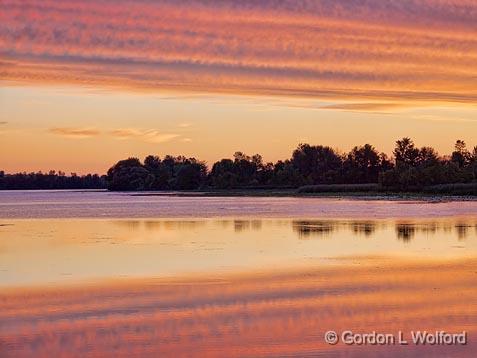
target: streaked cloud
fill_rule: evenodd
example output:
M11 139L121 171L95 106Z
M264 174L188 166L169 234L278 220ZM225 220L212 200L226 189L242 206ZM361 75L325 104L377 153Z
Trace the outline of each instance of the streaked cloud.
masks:
M6 121L0 121L0 125L5 125L9 122Z
M97 130L93 128L71 128L61 127L57 127L55 128L51 128L50 127L49 132L53 134L62 136L66 137L77 138L88 138L96 136L100 134L100 131Z
M111 130L106 133L118 139L124 140L129 139L135 139L151 143L161 143L169 141L181 136L179 134L169 133L164 133L158 130L154 129L121 128ZM101 135L101 131L93 128L80 128L58 127L48 129L50 133L66 137L77 138L87 138Z
M24 1L4 0L0 4L0 72L2 80L18 82L64 83L120 89L193 93L225 93L337 99L360 102L422 102L477 103L477 3L472 0L338 0L308 1L304 0L226 1L216 2L194 0L160 1L78 1L28 0Z
M120 129L117 129L110 131L110 135L117 138L122 140L131 138L140 140L152 143L161 143L170 141L180 136L179 134L168 133L164 133L160 131L153 129L147 129L145 130L133 128L124 128Z
M192 126L192 124L187 122L182 122L184 123L180 123L178 126L181 128L188 128Z
M406 107L407 105L403 103L395 102L366 102L362 103L343 103L328 105L319 108L326 109L330 109L352 111L361 111L365 112L372 111L372 112L377 111L383 111L394 110L400 108Z
M477 122L477 119L471 118L473 117L461 117L449 116L437 115L427 114L423 114L421 115L413 115L412 117L413 119L429 121L436 121L457 122Z

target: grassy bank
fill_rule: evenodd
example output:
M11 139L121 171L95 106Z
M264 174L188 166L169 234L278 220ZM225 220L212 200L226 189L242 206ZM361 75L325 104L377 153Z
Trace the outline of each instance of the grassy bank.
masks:
M430 186L410 188L405 190L401 190L398 188L384 187L376 183L366 184L344 184L322 185L301 186L296 193L303 194L344 193L348 194L351 193L372 194L381 195L385 194L396 195L408 194L421 195L442 195L477 196L477 182L467 183L445 184Z
M455 184L431 186L418 190L407 191L383 188L376 184L350 184L328 185L320 185L306 186L298 188L272 188L274 189L260 188L222 189L211 189L187 191L157 192L134 192L130 195L141 196L154 196L158 195L189 196L238 197L324 197L347 198L376 199L396 200L403 199L430 199L451 198L477 200L477 183L470 183L468 184Z

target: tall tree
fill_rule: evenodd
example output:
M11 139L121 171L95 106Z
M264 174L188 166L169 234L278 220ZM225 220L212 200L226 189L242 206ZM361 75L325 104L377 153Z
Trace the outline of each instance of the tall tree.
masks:
M395 148L393 152L396 162L396 163L400 163L412 166L416 166L419 153L419 149L416 148L413 141L409 137L405 137L400 140L396 141Z
M457 140L454 147L454 150L451 156L451 160L455 163L460 167L464 167L471 163L472 158L472 154L468 151L466 147L466 143L462 140Z

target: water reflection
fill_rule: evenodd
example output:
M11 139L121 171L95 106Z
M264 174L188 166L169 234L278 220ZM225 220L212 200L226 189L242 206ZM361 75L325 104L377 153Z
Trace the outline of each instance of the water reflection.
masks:
M261 230L262 226L262 220L245 220L239 219L241 220L233 220L234 231L237 232L241 232L251 230L257 231ZM222 223L224 222L223 220Z
M115 221L115 224L124 228L132 231L136 230L141 226L143 222L138 220L117 220L119 221Z
M408 242L414 237L416 230L416 225L410 224L397 223L395 227L397 238L403 241L404 242Z
M329 237L329 234L337 230L340 225L339 223L332 221L319 221L316 220L312 221L293 221L292 224L293 229L298 233L298 237L302 239L307 239L313 237Z
M239 357L251 356L300 357L336 357L347 356L372 357L475 357L477 326L477 283L474 273L477 261L469 260L428 262L399 260L356 266L312 267L291 271L274 270L272 274L259 274L182 277L166 279L125 280L67 287L8 290L0 294L0 355L11 357L63 357L80 355L98 357L190 357L194 356ZM402 332L409 341L412 330L458 332L467 331L469 341L467 345L363 345L347 346L343 344L331 345L325 343L322 336L331 328L339 332L350 330L357 332Z
M148 219L136 220L126 219L104 220L82 219L72 220L52 219L30 220L10 220L1 224L13 224L0 227L0 285L63 280L66 274L73 279L87 279L92 277L143 276L175 275L179 273L250 269L280 265L303 265L322 260L338 260L345 257L394 256L409 256L434 258L451 257L477 257L477 217L416 220L286 219Z
M460 240L465 239L468 233L468 229L472 227L472 225L465 223L457 223L455 226L457 233L458 237ZM477 226L476 227L477 229Z
M298 237L301 239L329 237L331 233L344 229L348 230L349 228L351 234L355 236L359 236L363 235L369 237L374 233L379 225L379 223L371 221L349 221L351 222L343 221L329 220L325 221L321 220L302 220L300 221L293 221L292 224L294 231L298 233Z
M395 236L397 240L404 242L410 242L415 236L417 232L429 236L441 234L446 235L450 235L454 232L459 240L465 239L468 235L471 228L475 228L477 233L477 224L471 221L467 222L458 222L454 223L444 222L439 223L434 221L426 222L397 222L373 221L345 221L329 220L325 221L321 220L298 220L292 221L292 229L298 234L298 238L302 239L330 237L330 234L344 230L354 236L361 236L370 237L375 235L377 231L385 231L394 226Z
M226 229L230 227L237 233L244 233L248 231L261 231L264 226L278 225L290 226L299 239L324 238L332 236L333 233L345 231L352 236L372 237L381 231L386 231L393 226L395 233L395 238L402 242L409 242L419 233L431 236L439 234L450 235L454 233L459 240L463 240L469 235L472 228L477 232L477 221L470 219L466 221L459 220L455 221L415 221L397 222L378 220L374 221L370 220L278 220L257 219L249 220L244 219L228 220L209 220L113 220L113 224L133 230L139 230L144 226L148 231L176 230L180 231L204 228L211 223L216 226Z
M362 221L360 222L353 222L350 224L352 229L355 234L364 234L364 236L370 236L375 232L376 228L376 223L375 223L371 221Z
M470 222L457 222L454 224L448 223L444 223L440 225L434 221L429 223L396 223L395 225L397 238L403 241L403 242L407 242L414 238L417 232L425 234L429 236L435 235L441 232L447 235L452 234L452 232L455 232L456 236L459 240L465 240L469 233L469 229L475 227L477 231L477 224Z

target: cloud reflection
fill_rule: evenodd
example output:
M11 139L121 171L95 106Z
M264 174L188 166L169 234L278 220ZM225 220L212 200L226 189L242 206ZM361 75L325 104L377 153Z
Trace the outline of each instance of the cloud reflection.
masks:
M31 356L40 357L83 355L97 357L140 356L225 356L230 357L259 356L341 356L353 352L357 355L369 357L414 355L419 356L470 356L476 349L477 315L475 260L443 261L381 261L374 259L370 265L311 268L284 272L277 268L271 273L255 272L242 275L214 275L160 279L125 280L67 287L43 287L2 290L0 294L0 354L9 357ZM349 329L359 332L392 332L417 330L459 332L465 329L470 340L468 346L360 346L350 347L340 344L332 346L323 343L323 333L331 329L341 331Z

